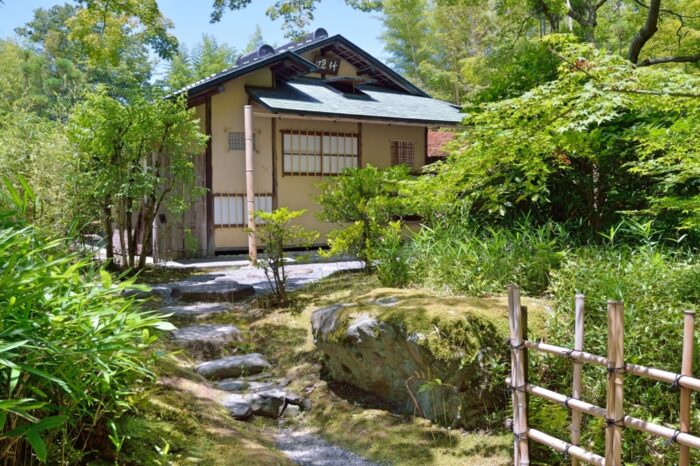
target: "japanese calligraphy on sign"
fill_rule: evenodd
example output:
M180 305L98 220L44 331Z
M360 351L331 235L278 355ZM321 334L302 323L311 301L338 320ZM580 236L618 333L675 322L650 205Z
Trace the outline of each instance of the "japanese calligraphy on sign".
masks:
M340 62L340 58L336 57L316 56L314 59L314 64L319 68L320 72L324 74L328 74L337 75L339 70Z

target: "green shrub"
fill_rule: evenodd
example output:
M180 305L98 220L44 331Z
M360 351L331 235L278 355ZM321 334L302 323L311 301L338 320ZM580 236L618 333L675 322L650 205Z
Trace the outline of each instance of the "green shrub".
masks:
M412 280L416 283L434 288L445 288L452 292L472 295L501 294L508 283L517 283L526 293L538 295L546 290L550 271L557 267L566 254L564 245L566 237L562 227L555 224L532 226L525 220L509 229L499 229L491 227L481 228L467 221L461 222L446 221L431 227L425 227L415 236L410 253L412 262Z
M387 287L404 287L409 283L410 279L409 248L404 242L402 235L404 227L402 221L389 222L389 225L381 229L377 240L374 247L371 251L370 257L374 264L376 274L381 284Z
M293 246L297 247L308 248L319 236L318 232L308 230L301 226L292 224L294 220L304 214L306 210L291 211L285 207L269 212L258 211L255 216L262 221L257 227L257 237L264 248L264 253L260 259L256 260L255 265L263 270L278 304L285 306L288 302L287 285L287 277L285 269L285 262L287 258L286 249Z
M381 169L369 165L362 168L346 169L341 175L320 184L321 194L316 198L322 209L319 215L321 220L338 224L342 227L328 235L329 250L328 255L352 254L364 262L368 271L372 269L372 251L381 237L384 230L395 217L406 213L407 207L406 198L402 194L402 186L410 177L410 168L404 165Z
M106 432L105 422L129 409L133 398L152 378L146 348L155 340L154 331L173 327L152 314L139 312L132 300L121 295L132 282L116 283L106 271L99 269L89 260L68 251L65 240L47 238L42 232L22 221L32 196L26 188L23 195L8 186L9 196L0 199L0 365L0 451L4 464L30 464L32 454L41 461L64 464L77 462L84 451L92 449L97 432Z

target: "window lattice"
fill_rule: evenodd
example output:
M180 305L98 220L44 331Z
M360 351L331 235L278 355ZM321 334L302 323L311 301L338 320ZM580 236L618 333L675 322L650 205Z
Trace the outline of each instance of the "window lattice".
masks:
M245 132L228 132L228 144L229 150L241 151L245 151ZM256 136L257 135L253 134L253 150L256 150Z
M391 141L391 153L392 165L404 164L412 167L414 166L415 150L415 143L412 141Z
M358 135L354 133L345 133L299 130L283 131L283 148L284 162L283 169L285 175L310 176L318 176L338 174L347 168L356 168L359 163Z

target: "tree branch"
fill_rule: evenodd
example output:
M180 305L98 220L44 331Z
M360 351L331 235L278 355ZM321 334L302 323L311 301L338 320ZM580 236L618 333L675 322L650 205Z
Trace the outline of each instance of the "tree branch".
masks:
M645 24L641 27L632 40L628 53L628 58L630 62L637 64L642 49L658 30L658 21L660 12L661 0L651 0L648 8L648 12Z
M647 58L638 64L638 66L648 66L665 63L691 63L700 62L700 53L694 55L680 56L659 57L655 58Z

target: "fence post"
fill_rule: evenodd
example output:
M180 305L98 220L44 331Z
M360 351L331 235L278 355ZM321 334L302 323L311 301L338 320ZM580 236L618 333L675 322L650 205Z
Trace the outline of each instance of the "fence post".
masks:
M608 358L607 362L608 380L606 415L605 462L606 466L621 466L621 452L622 436L621 423L624 416L623 404L624 340L624 327L623 318L624 308L622 302L608 301Z
M692 365L694 341L695 311L687 309L684 313L684 322L683 345L681 376L692 376ZM690 414L691 390L681 386L680 391L680 432L689 432L690 428ZM680 449L680 466L689 466L689 447L681 444Z
M524 357L525 351L523 339L524 329L523 327L519 288L515 285L508 285L508 302L512 356L513 365L512 376L514 407L513 405L514 415L513 429L517 446L515 456L516 466L526 466L530 464L529 457L529 449L527 437L527 406L524 388L527 383L525 371Z
M585 296L582 294L577 294L575 298L575 333L574 350L579 351L583 351ZM574 362L573 371L572 398L577 399L581 399L582 363L578 360ZM580 444L580 432L582 416L581 412L576 410L572 410L571 437L571 444L577 446ZM579 466L579 460L572 456L571 461L572 466Z

